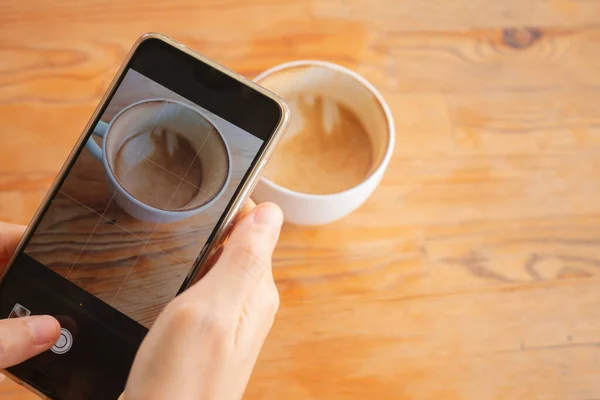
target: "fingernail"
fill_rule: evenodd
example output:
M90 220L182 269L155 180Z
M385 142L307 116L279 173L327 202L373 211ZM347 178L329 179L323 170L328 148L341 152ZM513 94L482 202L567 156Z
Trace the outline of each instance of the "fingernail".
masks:
M256 224L266 226L273 229L279 229L283 222L283 217L282 212L279 207L272 204L264 204L257 207L254 213L254 221Z
M31 331L33 336L34 345L40 345L49 343L53 343L57 340L59 333L59 325L56 319L50 316L43 315L39 316L26 317L25 320Z

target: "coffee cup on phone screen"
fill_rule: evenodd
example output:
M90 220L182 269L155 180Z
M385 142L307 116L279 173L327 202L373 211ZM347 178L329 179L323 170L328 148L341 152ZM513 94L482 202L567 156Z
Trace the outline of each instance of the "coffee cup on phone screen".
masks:
M223 136L209 118L188 105L174 100L162 99L148 99L131 104L115 115L109 123L99 121L86 144L87 150L103 164L106 180L117 204L130 215L139 220L158 223L172 222L188 218L205 210L217 201L227 187L231 176L231 155ZM99 145L93 136L100 138Z

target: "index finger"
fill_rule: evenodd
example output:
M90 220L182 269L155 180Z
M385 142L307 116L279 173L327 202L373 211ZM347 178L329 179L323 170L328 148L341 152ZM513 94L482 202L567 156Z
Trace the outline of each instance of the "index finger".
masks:
M249 214L256 206L256 203L250 198L248 198L244 204L244 205L235 218L234 223L240 220L245 216Z
M194 278L193 282L197 282L202 279L213 267L219 259L223 251L223 248L228 238L226 237L213 252L207 258L201 265L199 269ZM256 206L253 200L247 199L242 208L235 217L233 223L233 229L235 229L235 224L236 224L253 210Z
M244 305L247 298L264 275L271 272L271 259L279 234L283 220L282 211L275 204L262 204L256 207L236 224L228 241L224 246L222 255L206 276L189 289L184 295L191 296L200 296L220 309L238 310Z

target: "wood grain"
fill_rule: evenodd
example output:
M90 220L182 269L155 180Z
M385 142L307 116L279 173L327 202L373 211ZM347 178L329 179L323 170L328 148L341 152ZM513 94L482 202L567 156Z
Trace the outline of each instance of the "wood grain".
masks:
M275 257L275 278L281 293L281 310L246 392L247 399L544 399L579 400L600 398L600 202L598 147L600 140L600 2L592 0L424 0L312 0L104 1L16 1L0 2L0 113L4 128L0 144L0 219L27 223L133 41L142 31L162 31L250 78L277 63L304 58L331 60L358 71L382 90L397 123L397 146L389 170L377 191L357 212L337 223L315 229L285 226ZM0 389L5 399L29 399L33 396L7 382Z

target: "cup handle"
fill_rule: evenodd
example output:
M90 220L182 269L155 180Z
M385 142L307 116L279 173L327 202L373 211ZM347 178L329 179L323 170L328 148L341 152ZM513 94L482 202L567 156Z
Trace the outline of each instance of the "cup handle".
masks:
M103 161L102 149L94 140L91 135L86 142L86 147L91 154L93 156L99 161ZM97 136L103 139L108 129L108 124L102 121L98 121L92 133L92 134Z

